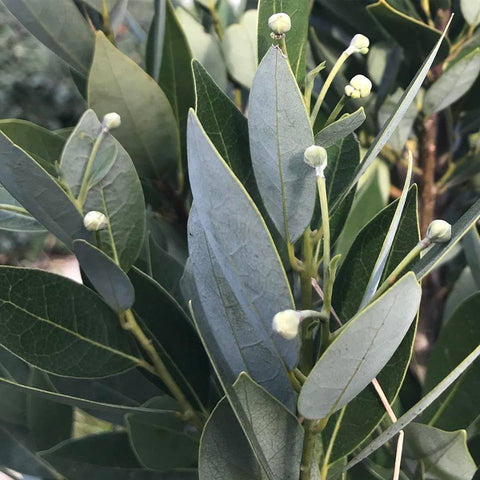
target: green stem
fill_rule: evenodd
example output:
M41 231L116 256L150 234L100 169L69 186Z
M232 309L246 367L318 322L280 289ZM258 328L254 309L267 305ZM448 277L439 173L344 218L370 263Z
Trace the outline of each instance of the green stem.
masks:
M302 458L300 469L300 480L311 480L312 476L312 466L315 449L316 441L316 437L318 433L318 420L305 420L304 425L304 429L305 431Z
M288 241L287 242L287 248L290 264L293 270L297 272L302 272L304 269L302 262L295 256L294 245Z
M78 206L82 209L87 197L89 181L90 174L97 154L100 146L107 132L102 126L102 130L95 142L89 157L85 171L83 176L82 181L77 199Z
M331 84L336 75L339 71L342 66L351 54L345 50L340 56L336 62L334 66L327 77L314 106L310 119L312 127L314 125L319 112L326 95Z
M0 204L0 210L14 212L12 213L17 213L26 216L31 217L31 216L28 211L21 207L16 206L14 205L4 204Z
M345 413L346 407L345 405L341 410L336 422L334 429L332 433L326 453L324 459L321 471L321 480L327 480L328 471L329 467L329 462L333 448L335 442Z
M330 234L329 215L327 194L325 177L322 172L322 175L317 175L317 185L321 209L323 238L323 278L325 294L324 305L324 310L329 316L331 308L331 298L328 298L327 291L330 280Z
M215 30L220 40L222 40L224 35L223 29L222 27L220 18L216 9L215 2L214 0L210 0L209 5L209 10L211 15Z
M280 47L284 55L288 58L287 48L286 44L285 35L283 35L282 38L279 39L278 44Z
M343 95L331 113L326 122L324 126L324 128L334 122L340 113L347 102L349 97L345 95Z

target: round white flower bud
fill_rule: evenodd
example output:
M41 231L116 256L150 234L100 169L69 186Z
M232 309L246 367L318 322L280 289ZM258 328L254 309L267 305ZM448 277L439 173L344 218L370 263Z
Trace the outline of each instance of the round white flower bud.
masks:
M273 34L277 36L282 36L286 33L291 30L291 20L289 15L285 13L279 13L269 16L268 25Z
M326 149L320 146L316 145L312 145L305 150L304 155L304 159L305 163L314 168L318 168L325 169L327 165L328 155Z
M299 327L301 319L301 313L294 310L285 310L278 313L273 317L272 326L273 330L277 333L284 338L289 340L294 339L298 335Z
M352 78L350 82L345 88L345 95L352 98L356 99L360 98L364 98L370 95L372 87L372 82L368 78L363 75L357 75Z
M99 231L105 229L107 226L108 221L106 217L102 212L96 211L89 211L84 217L84 224L85 228L89 231Z
M427 230L426 237L430 242L435 243L446 243L450 241L451 237L451 225L447 222L443 220L433 220L430 224Z
M369 50L370 41L369 41L368 37L365 36L361 34L355 34L350 43L349 49L350 53L358 53L367 54Z
M112 112L107 114L103 117L102 126L108 130L111 130L117 128L121 125L121 119L120 115L114 112Z

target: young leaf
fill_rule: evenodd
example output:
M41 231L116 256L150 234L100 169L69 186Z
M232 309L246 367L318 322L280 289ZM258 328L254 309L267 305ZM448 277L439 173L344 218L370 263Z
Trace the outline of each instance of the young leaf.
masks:
M475 0L460 0L460 6L462 14L469 25L474 26L478 25L480 21L480 4Z
M45 228L40 224L0 185L0 229L10 231L37 232L45 232Z
M297 362L297 348L295 343L284 339L274 333L271 327L272 318L278 311L293 308L293 300L285 272L271 237L259 212L245 190L215 149L206 135L195 114L191 110L189 119L188 136L188 149L190 182L197 211L209 243L225 277L240 303L249 309L253 308L259 316L286 365L290 368Z
M0 132L0 155L2 162L0 166L0 182L17 201L46 228L60 239L71 250L73 239L91 239L91 234L84 227L82 217L71 200L53 178L31 157L23 150L15 145L10 139Z
M135 298L135 293L132 285L127 275L109 257L96 247L83 240L77 240L73 242L74 248L74 252L79 262L81 267L95 288L109 306L118 313L128 309L133 305Z
M315 135L315 144L319 145L325 148L332 146L336 142L346 137L352 133L363 124L366 118L365 112L363 107L361 107L351 114L344 115L339 119L334 122L323 129Z
M113 133L134 160L139 176L143 179L152 179L161 178L166 172L175 172L178 163L179 149L179 135L174 114L166 95L150 76L129 58L112 45L102 32L96 32L95 52L88 82L88 104L100 118L113 110L121 116L122 125Z
M302 97L286 58L278 47L271 47L263 59L255 77L250 95L249 118L250 147L255 178L266 209L283 237L291 242L295 242L304 232L312 217L315 200L315 171L304 162L304 151L314 143L312 130Z
M310 11L311 8L308 0L284 0L280 3L273 0L260 0L258 8L258 56L259 62L263 58L273 43L271 36L270 38L271 31L268 25L268 20L270 16L276 13L285 13L290 16L292 28L286 35L286 39L287 51L290 65L297 81L301 85L304 81L306 66L306 54L308 27Z
M99 233L100 240L99 247L118 263L126 272L138 257L142 245L145 227L145 208L142 188L133 164L129 156L116 139L108 134L103 138L94 160L92 176L85 180L86 167L92 153L93 146L101 130L101 124L93 110L87 110L78 123L65 145L61 161L61 170L73 196L78 198L82 183L86 180L90 188L86 196L83 212L99 211L105 214L108 220L108 228ZM116 153L112 163L112 154Z
M435 267L445 256L480 218L480 200L477 200L462 216L452 227L452 234L451 239L448 243L435 245L414 265L412 269L416 274L418 279L420 280L433 270Z
M97 295L87 288L63 277L42 271L10 267L0 267L0 343L11 352L40 369L59 375L86 378L96 378L119 373L141 363L141 359L135 357L136 351L127 334L122 330L118 318L113 312Z
M451 67L446 69L443 73L426 92L423 103L423 108L426 115L431 115L449 106L465 95L465 94L474 84L480 72L480 48L478 48L454 63Z
M145 56L146 72L158 83L164 50L163 46L165 40L166 14L167 0L154 0L154 15L148 35Z
M93 48L93 36L89 27L72 0L1 0L10 11L33 35L77 72L83 76L87 75L89 69Z
M369 444L346 465L346 470L351 468L366 458L396 435L399 431L403 429L419 415L456 381L473 363L480 355L480 346L477 346L473 352L469 355L453 370L426 395L403 415L392 425L388 428Z
M303 386L299 396L298 407L300 413L307 418L316 419L327 417L344 406L363 390L368 384L381 370L397 349L415 317L420 303L421 289L413 274L409 273L405 276L376 301L363 310L347 324L330 345L314 367Z

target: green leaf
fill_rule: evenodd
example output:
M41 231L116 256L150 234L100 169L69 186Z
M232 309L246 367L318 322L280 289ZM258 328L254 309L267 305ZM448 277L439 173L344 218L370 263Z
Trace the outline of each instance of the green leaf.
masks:
M247 414L255 435L274 474L275 479L283 479L298 478L302 453L303 437L303 430L295 416L254 382L247 374L242 373L234 385L234 390ZM253 459L247 455L246 442L241 437L239 442L231 435L235 433L240 434L238 427L229 411L224 407L225 403L220 403L208 423L202 436L200 451L199 472L200 480L233 478L237 479L250 478L259 479L263 477L258 474L252 477L245 477L245 471L238 478L235 474L238 470L237 444L241 446L240 454L243 454L244 466L248 472L255 473ZM228 421L227 430L220 431L217 422L222 422ZM220 452L217 445L224 447Z
M0 184L0 229L10 231L37 232L45 232L44 227L38 223L36 219L31 216Z
M433 48L441 36L442 32L430 26L422 21L407 15L401 11L397 10L384 0L380 0L376 3L368 6L367 10L398 43L404 50L405 54L418 62L422 60L427 52ZM437 62L443 60L448 56L450 44L447 39L441 41Z
M473 51L456 62L441 75L426 92L423 103L423 108L427 116L431 115L449 106L462 97L474 84L480 72L480 47Z
M327 417L344 406L363 390L380 371L392 356L406 334L417 312L420 303L421 289L413 274L409 273L377 300L363 310L346 325L323 354L309 375L302 388L298 402L299 412L307 418L316 419Z
M312 217L315 200L315 170L304 162L304 151L314 143L311 127L302 97L287 61L278 47L272 47L262 61L256 74L250 95L249 118L250 148L256 181L266 209L283 237L293 243L303 234Z
M0 267L0 343L11 352L40 369L56 374L65 376L98 378L119 373L138 364L142 361L135 357L136 351L126 332L122 330L118 318L98 296L87 288L63 277L41 271L10 267Z
M77 238L90 239L92 235L84 228L83 219L71 200L53 178L30 156L23 150L15 145L10 139L0 132L0 156L2 160L0 167L0 182L19 203L46 228L60 239L68 248L72 248L72 240Z
M258 383L293 411L295 407L294 393L282 361L271 338L272 333L271 325L265 325L252 308L243 306L230 286L217 261L200 222L195 205L190 214L188 228L190 259L202 312L196 316L199 330L215 332L216 348L210 350L210 355L225 365L224 370L227 376L222 380L232 385L241 372L245 371ZM192 298L196 312L199 306L196 298ZM296 349L297 342L291 342Z
M460 218L452 227L452 234L450 242L443 244L439 244L435 245L413 266L413 270L416 274L418 279L420 280L433 270L435 267L445 256L480 218L480 200L477 200Z
M362 125L366 118L363 106L351 114L346 114L331 124L324 128L315 135L315 144L328 148L336 142L346 137Z
M2 0L5 5L27 30L63 60L72 68L83 76L87 75L93 51L93 36L89 27L72 0Z
M464 237L462 243L463 249L467 262L470 267L471 273L474 278L478 289L480 289L480 236L475 225L467 232L467 233Z
M227 72L220 45L215 36L205 31L203 25L195 19L193 15L182 8L176 8L176 15L182 26L193 54L193 58L202 64L222 90L226 91L228 85L227 76Z
M208 360L200 341L189 319L186 314L174 298L162 287L156 282L133 266L129 273L130 279L135 289L136 297L133 310L147 335L152 340L165 364L183 391L198 403L204 402L207 396L209 371Z
M194 200L202 226L222 271L241 305L249 309L253 308L266 329L285 363L290 368L297 363L297 345L278 336L271 329L271 320L278 311L293 308L294 303L285 272L271 237L259 212L245 190L215 149L205 133L195 114L191 110L189 120L188 137L190 182ZM255 242L250 241L255 237Z
M133 164L128 154L114 137L107 134L103 138L94 161L91 173L98 178L105 174L99 183L94 186L91 176L89 182L90 186L83 209L85 214L90 211L99 211L105 214L109 223L108 228L98 233L100 240L99 247L112 258L120 263L121 267L127 271L134 262L138 256L142 245L145 227L145 209L142 188ZM73 196L78 197L85 174L87 164L94 144L101 131L102 127L95 113L91 110L87 110L82 117L65 145L61 162L61 170ZM112 164L112 155L116 150L117 153Z
M258 8L258 59L261 61L270 48L273 42L270 36L271 31L268 25L268 20L270 16L276 13L287 13L291 19L292 28L286 35L286 43L289 60L292 70L298 83L301 85L304 81L306 66L306 52L308 29L310 10L310 2L307 0L283 0L280 3L275 0L260 0Z
M478 313L480 306L480 293L476 293L470 297L458 307L446 326L442 330L430 357L425 384L425 392L429 391L464 358L473 351L480 342L480 326L478 322ZM426 410L421 421L445 430L465 429L470 426L480 413L478 406L480 399L480 365L475 364L461 377L457 383Z
M474 26L478 25L480 21L480 3L476 0L460 0L460 6L462 14L465 19L469 25Z
M174 114L166 95L153 79L128 57L112 45L102 32L97 32L94 57L88 80L88 104L100 118L110 112L115 111L121 116L122 124L118 129L114 130L114 134L134 160L139 176L143 179L161 178L166 172L175 172L178 163L179 151L179 135Z
M188 425L173 414L162 415L141 413L127 415L126 419L129 436L133 451L140 462L145 467L153 470L164 471L176 468L187 468L196 466L198 453L199 440L195 434L188 430ZM175 404L174 399L165 398L155 398L146 403L144 407L155 408L165 408L165 405Z
M70 438L72 434L73 411L72 407L64 404L60 404L35 395L29 394L27 402L27 407L28 423L32 440L36 451L48 449L61 442ZM47 374L36 369L32 369L31 375L29 383L32 387L49 391L50 390L54 391L54 388L47 375Z
M468 450L466 442L467 438L466 431L460 430L454 432L450 432L413 422L405 429L405 458L412 459L423 462L425 471L429 477L433 477L440 480L471 480L476 470L476 466Z
M56 468L63 475L70 480L83 480L87 478L94 480L196 480L196 470L182 470L163 473L156 472L142 468L135 456L130 446L127 432L112 432L88 436L64 442L49 450L42 452L41 456Z
M162 64L164 49L166 22L166 14L167 0L154 0L154 14L148 35L145 56L146 72L156 81L158 82L160 74L160 69Z
M83 240L76 240L74 243L74 252L79 262L81 267L95 288L109 306L118 313L126 310L133 305L135 298L135 293L132 285L127 275L106 255L100 250L94 246Z
M403 415L392 425L388 428L369 444L346 465L346 471L366 458L396 435L399 431L403 429L419 415L455 382L474 362L480 355L480 346L477 346L473 352L469 355L426 395Z
M442 44L442 42L450 25L451 18L440 38L418 71L416 75L400 99L394 111L382 128L366 153L362 161L357 170L357 174L351 183L344 191L331 210L335 210L348 193L364 174L367 169L374 161L398 126L404 116L407 112L411 104L414 100L423 83ZM384 1L382 0L378 3L383 5Z
M446 300L443 311L443 323L445 325L449 321L456 310L466 299L478 291L479 288L473 277L470 267L467 266L463 269L450 292Z
M239 23L232 24L225 30L222 42L222 46L228 70L233 79L246 88L251 88L256 71L258 62L257 57L257 29L258 15L257 10L249 10L241 16Z

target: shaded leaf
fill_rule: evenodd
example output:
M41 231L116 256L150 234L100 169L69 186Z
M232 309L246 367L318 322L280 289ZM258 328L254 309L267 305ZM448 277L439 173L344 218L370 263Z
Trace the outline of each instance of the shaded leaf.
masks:
M478 24L480 21L480 3L476 0L460 0L460 6L462 14L467 22L469 24L473 26Z
M36 232L45 232L45 228L22 207L0 184L0 229L4 230L13 231Z
M480 236L475 225L467 232L467 233L464 237L462 243L463 249L467 262L470 267L471 273L475 280L478 289L480 289Z
M460 274L445 302L443 312L443 324L447 323L460 305L469 297L478 291L479 288L473 277L470 267L465 267Z
M315 135L315 144L328 148L336 142L346 137L362 125L366 118L363 106L351 114L346 114L331 124L324 128Z

